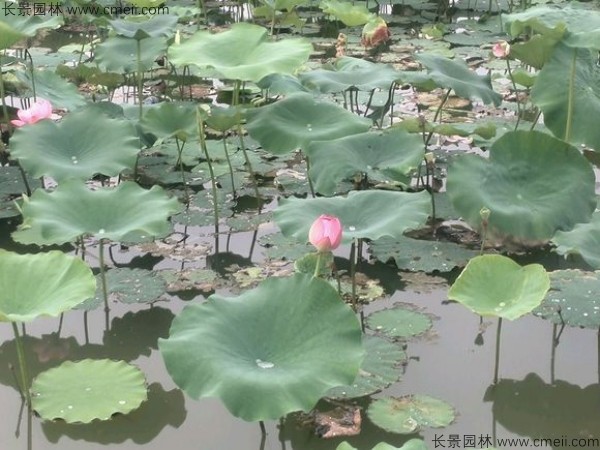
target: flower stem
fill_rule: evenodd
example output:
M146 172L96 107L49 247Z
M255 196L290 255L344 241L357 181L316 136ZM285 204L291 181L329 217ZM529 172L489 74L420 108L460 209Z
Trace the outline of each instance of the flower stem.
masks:
M515 127L515 131L517 130L521 119L521 110L518 92L516 84L512 72L509 60L507 56L506 61L507 69L509 77L512 83L516 98L517 114L517 121Z
M211 186L213 201L214 222L215 234L217 237L219 233L219 222L218 207L217 190L215 177L212 165L206 144L204 133L204 121L201 114L199 110L197 112L197 117L199 132L199 136L200 146L203 152L207 162L208 167L211 180Z
M99 242L99 261L101 278L102 290L103 298L105 307L104 310L107 315L110 309L108 302L108 293L106 277L104 255L104 239L101 238Z
M351 245L350 256L350 274L352 281L352 294L351 299L352 303L352 307L355 312L357 311L356 283L356 261L355 263L356 255L356 243L354 239Z
M228 152L225 134L223 137L223 142L224 152L228 166L230 174L230 179L232 188L232 192L235 199L236 196L233 168L231 162Z
M320 275L321 264L322 258L322 254L323 253L319 252L317 254L317 260L314 273L313 278L321 276Z
M19 333L18 327L15 322L11 322L13 329L16 344L19 367L21 378L21 384L22 394L25 396L28 408L32 407L31 406L31 396L29 386L29 376L25 354L22 339Z
M499 376L500 349L500 343L502 324L502 317L499 316L497 326L496 340L495 357L495 363L494 378L493 383L495 386L498 382Z

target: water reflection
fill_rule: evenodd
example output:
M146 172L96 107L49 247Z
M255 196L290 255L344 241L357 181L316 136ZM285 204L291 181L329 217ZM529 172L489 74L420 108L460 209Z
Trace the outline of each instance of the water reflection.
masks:
M569 448L571 439L586 438L600 438L598 426L600 422L600 384L589 385L585 388L560 380L548 385L536 373L530 373L523 380L501 379L497 385L488 387L483 401L493 402L492 410L495 421L506 429L516 434L534 439L549 439L556 438L565 440L561 445L551 447L557 450Z

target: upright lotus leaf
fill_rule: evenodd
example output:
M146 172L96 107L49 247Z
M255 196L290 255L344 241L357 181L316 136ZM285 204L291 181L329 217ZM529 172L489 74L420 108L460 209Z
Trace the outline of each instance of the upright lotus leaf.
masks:
M0 4L0 49L4 50L9 48L22 39L34 36L38 30L46 28L56 28L63 24L63 17L59 15L40 15L36 14L28 15L19 15L19 4L3 0Z
M145 132L155 136L159 142L171 138L176 138L183 142L198 135L198 125L196 117L196 109L195 105L188 103L163 102L156 106L149 106L145 111L140 124Z
M313 46L304 39L293 38L276 41L270 41L267 30L263 27L246 23L238 23L231 26L230 30L215 34L205 31L198 31L188 40L179 45L172 46L169 51L170 62L176 65L193 65L212 68L229 79L257 82L267 75L274 73L291 73L308 60Z
M357 238L377 239L384 236L399 237L406 231L419 228L425 223L429 215L431 207L431 197L426 191L415 193L395 192L371 190L369 191L352 191L345 197L303 199L293 198L282 200L273 215L274 220L281 229L284 235L292 237L302 242L307 242L309 229L316 218L323 214L333 215L339 218L343 227L343 241L348 243Z
M367 410L367 414L370 420L377 426L385 430L393 433L408 434L416 432L425 427L441 428L449 425L455 420L455 412L452 406L441 400L424 395L410 395L398 398L393 397L379 398L373 401L369 406Z
M128 122L109 118L98 111L89 109L69 114L59 124L49 120L42 121L30 126L18 128L11 140L11 155L19 160L22 166L34 177L49 176L58 181L74 178L85 180L96 174L111 176L117 175L124 169L133 167L139 148L139 140L133 126Z
M50 369L37 376L32 384L32 407L45 420L61 419L68 423L88 423L94 420L108 420L115 414L126 414L138 408L147 398L147 391L144 374L140 369L121 361L86 359L78 362L66 361L61 366Z
M137 42L133 39L120 36L113 36L98 44L95 48L95 60L100 68L107 71L120 73L122 72L129 73L138 71L138 63L136 58L137 52ZM165 54L168 46L166 38L162 37L146 38L141 45L141 56L140 61L142 70L147 71L151 69L154 65L156 60L161 54Z
M556 324L561 325L565 324L574 327L583 327L597 330L600 326L600 300L597 294L600 287L600 271L591 272L579 270L559 270L550 273L551 288L541 305L534 311L535 315L551 321Z
M34 89L37 96L50 101L54 108L66 109L72 111L87 104L86 99L78 90L76 85L67 81L55 72L47 69L43 70L39 69L34 72L33 77L29 70L20 70L14 72L15 76L22 84L23 90L20 86L19 93L23 96L33 96Z
M96 287L96 282L91 270L80 258L67 255L59 251L51 251L47 253L30 254L22 255L0 249L0 321L23 322L29 322L40 316L56 316L76 306L94 294Z
M248 120L246 127L251 137L257 140L264 149L275 154L283 154L300 148L305 149L312 141L329 140L367 131L371 127L372 121L358 116L329 101L316 100L312 95L304 93L297 93L275 103L247 112Z
M61 244L74 241L78 236L92 235L99 239L106 239L120 241L132 236L153 237L160 237L170 232L171 228L168 217L180 209L177 200L168 196L162 188L155 186L149 190L145 190L133 182L123 182L115 188L103 188L93 191L89 190L80 182L73 181L60 184L52 193L37 189L28 201L23 204L23 224L11 236L19 243L43 245Z
M521 266L510 258L500 255L482 255L474 258L470 261L450 289L448 295L449 299L457 301L481 316L494 316L514 320L530 312L540 305L550 287L550 279L543 266L536 264Z
M594 212L590 222L577 224L571 231L558 231L551 240L556 247L555 252L566 257L571 254L577 254L581 256L585 262L595 269L600 269L600 212Z
M489 225L490 234L508 235L519 240L530 241L548 240L559 230L568 230L578 223L588 221L596 205L595 192L595 177L591 166L576 148L547 134L533 131L507 132L491 146L489 160L472 154L458 157L448 171L447 191L455 209L472 226L478 228L481 223L480 210L485 207L490 210Z
M324 195L333 195L339 182L358 173L365 173L369 179L380 181L388 180L409 183L409 177L422 161L424 153L422 137L397 128L385 131L361 133L327 141L317 141L310 144L305 150L310 159L311 166L309 175L313 181L316 191Z
M463 61L454 61L444 57L431 54L419 54L414 57L419 61L428 69L428 73L438 86L448 89L453 89L456 95L468 99L479 98L486 104L492 103L496 106L500 105L503 97L492 89L490 75L480 76L471 71Z
M536 82L532 89L532 102L540 108L544 116L544 123L556 137L567 140L573 144L584 144L600 152L600 130L595 119L600 116L600 69L598 65L598 50L570 48L561 43L556 46L551 58L545 65L539 74ZM570 120L570 132L567 138L567 124Z
M159 344L167 369L177 385L193 398L219 397L232 414L248 421L275 419L294 411L309 411L331 387L352 383L357 374L363 355L360 325L351 309L341 301L335 289L323 280L300 274L287 278L272 278L237 297L227 298L216 295L211 296L206 303L188 305L173 322L169 339L160 339Z
M341 92L353 88L364 91L370 91L374 89L381 89L388 90L393 82L399 79L400 75L394 68L388 65L371 63L367 65L361 65L353 64L349 61L356 58L344 57L336 63L335 70L319 69L309 71L298 75L298 77L303 84L312 89L317 90L322 93L328 93Z
M352 27L366 24L375 15L368 10L364 4L354 4L348 1L328 0L322 0L319 6L322 11L326 14L333 16L342 22L347 26Z
M162 14L163 15L139 16L129 17L125 19L120 19L109 21L115 32L119 35L137 40L141 40L153 37L172 37L174 33L178 19L177 16Z

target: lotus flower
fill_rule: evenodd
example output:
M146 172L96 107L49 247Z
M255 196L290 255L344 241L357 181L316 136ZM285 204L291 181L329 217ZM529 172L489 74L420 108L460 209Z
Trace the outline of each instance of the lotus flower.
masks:
M498 41L492 48L492 52L495 57L500 58L507 58L510 52L510 45L505 41Z
M378 45L386 42L390 39L391 35L386 22L380 17L378 17L373 20L369 21L364 27L362 33L361 40L361 44L365 47L377 47Z
M314 221L309 231L309 242L320 252L327 252L335 249L340 245L342 237L342 227L340 221L337 217L326 215L322 215Z
M30 108L26 109L19 109L17 113L19 119L10 121L15 127L21 127L25 125L32 124L44 119L52 117L52 106L50 102L43 99L38 99Z

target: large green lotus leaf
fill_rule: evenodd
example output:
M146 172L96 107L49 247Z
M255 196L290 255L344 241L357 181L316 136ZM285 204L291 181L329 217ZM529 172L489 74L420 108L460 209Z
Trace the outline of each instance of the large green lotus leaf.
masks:
M489 231L500 236L508 235L521 240L546 240L551 238L557 230L568 230L578 223L588 221L596 206L594 173L590 164L576 148L548 134L534 131L507 132L491 146L489 160L472 154L458 157L448 170L447 191L455 210L472 226L476 228L481 224L480 210L485 207L490 210Z
M597 330L600 326L600 300L597 294L600 289L600 271L590 272L578 270L562 270L550 272L551 287L542 304L534 311L535 315L551 321L560 325L565 324L575 327L583 327Z
M538 264L532 264L521 266L510 258L500 255L483 255L472 258L450 289L448 295L449 299L457 301L481 316L494 316L514 320L530 312L540 305L550 287L550 278L542 265Z
M137 44L136 40L120 36L114 36L107 39L95 47L95 59L98 63L99 67L106 71L110 72L127 73L138 71L137 56ZM141 66L144 71L150 70L155 63L155 60L162 54L166 53L167 47L167 39L163 37L147 38L141 42Z
M257 82L267 75L274 73L291 73L308 60L313 46L304 39L291 38L273 42L269 40L267 30L263 27L246 23L238 23L231 26L230 30L221 33L213 34L207 31L198 31L188 40L179 45L172 46L169 51L170 62L176 65L193 65L212 68L227 78Z
M381 391L399 380L401 376L401 372L398 367L407 360L407 354L396 344L394 344L380 337L365 335L363 342L366 354L357 376L353 383L345 386L339 386L329 390L324 396L338 399L363 397Z
M330 388L350 383L355 379L363 357L360 325L351 309L341 301L335 289L328 283L319 278L298 274L288 278L272 278L237 297L229 298L213 295L206 303L189 305L174 321L168 339L158 341L169 372L177 385L193 398L219 397L232 414L248 421L275 419L294 411L311 409Z
M598 59L598 51L594 50L571 48L559 43L555 48L552 56L541 71L532 90L532 102L542 110L546 127L550 129L554 135L561 139L565 139L570 105L572 105L571 130L569 142L575 144L584 144L600 152L600 129L597 125L595 118L600 116L600 68L597 63ZM573 96L570 100L570 80L573 62L575 62L575 69L573 89Z
M0 321L25 322L31 321L42 315L57 316L62 313L69 310L93 295L96 288L96 282L91 270L81 259L64 254L59 251L52 251L45 253L21 255L0 249Z
M424 441L420 439L410 439L401 447L395 447L389 444L382 442L378 443L372 450L428 450L428 448ZM335 450L358 450L345 441L337 446Z
M7 49L22 39L34 36L38 30L45 28L56 28L63 24L63 17L59 15L19 15L19 3L7 2L0 2L0 49Z
M141 40L153 37L171 37L175 31L178 17L166 14L161 15L141 16L128 17L127 19L120 19L109 21L115 32L119 35L137 40Z
M123 169L133 167L139 148L139 140L132 125L125 121L109 118L94 110L86 110L69 114L59 124L49 120L41 121L31 126L18 128L11 140L11 154L20 161L21 165L34 177L49 176L58 181L74 178L86 180L96 174L111 176L118 175Z
M291 198L281 201L273 216L276 223L281 229L283 234L294 238L301 242L307 242L309 229L316 218L323 214L333 215L340 219L343 229L343 242L350 242L356 238L377 239L384 236L399 237L406 231L419 228L425 223L429 215L431 207L431 197L426 191L415 193L381 191L372 190L370 191L352 191L345 197L303 199Z
M440 87L448 89L453 89L458 96L468 99L479 98L486 104L492 103L496 106L500 105L503 97L492 89L490 75L480 76L471 71L463 61L454 61L444 57L431 54L420 54L415 56L429 71L429 75L436 83Z
M32 384L32 407L45 420L61 419L68 423L88 423L94 420L109 420L113 414L126 414L138 408L147 398L147 391L144 374L136 367L121 361L87 359L77 362L67 361L60 366L44 372L37 376Z
M333 0L322 0L319 6L322 11L326 14L333 16L342 22L347 26L352 27L366 24L375 15L366 8L365 4L354 4L354 2Z
M319 69L301 73L298 77L302 83L311 89L316 90L322 93L328 93L341 92L353 88L364 91L370 91L374 89L383 89L387 91L394 82L400 78L400 74L392 67L388 65L371 63L367 65L357 65L347 61L355 58L344 57L338 61L334 70Z
M367 410L367 414L370 420L377 426L389 432L404 434L409 434L420 430L425 427L441 428L449 425L455 420L455 412L452 406L441 400L424 395L410 395L398 398L393 397L381 398L374 400L369 406Z
M372 330L394 339L406 339L415 336L421 335L429 330L433 325L431 317L428 315L417 311L406 304L398 303L391 308L377 311L369 315L366 320L367 327Z
M56 73L50 70L36 70L33 79L30 71L15 71L16 78L26 87L26 92L20 91L21 96L32 95L35 86L36 96L50 101L54 108L63 108L72 111L86 104L85 98L77 89L76 85L67 81Z
M103 188L93 191L87 189L83 183L73 181L61 184L51 193L38 189L22 207L24 220L18 230L12 234L13 240L25 244L49 245L70 242L83 235L93 235L99 239L108 239L116 241L125 240L130 236L160 237L170 232L171 228L167 218L180 209L177 200L168 196L162 188L155 186L148 191L131 182L123 182L115 188Z
M191 138L198 136L198 125L196 117L196 107L190 103L163 102L158 105L146 108L140 124L145 132L153 135L160 141L174 137L184 142Z
M415 170L421 162L424 154L423 141L419 135L411 134L398 128L380 132L370 132L352 135L332 140L312 142L305 150L310 159L311 166L309 175L313 181L316 191L324 195L333 195L339 182L358 173L366 173L369 179L380 181L390 180L408 183L410 174Z
M567 256L571 254L577 254L581 256L587 264L596 269L600 269L600 212L594 212L592 219L589 223L585 223L577 224L571 231L558 231L552 239L552 242L556 247L555 251L561 255Z
M403 236L395 239L382 238L370 243L369 247L372 254L379 260L383 262L393 259L399 269L404 270L430 272L436 271L443 272L450 272L456 267L464 267L470 259L478 254L478 251L469 249L453 242L445 241L434 241L415 239Z
M312 95L304 93L297 93L267 106L248 111L248 122L246 126L251 137L257 140L264 149L275 154L283 154L300 148L305 149L312 141L329 140L367 131L371 127L372 121L358 116L330 102L317 100Z

